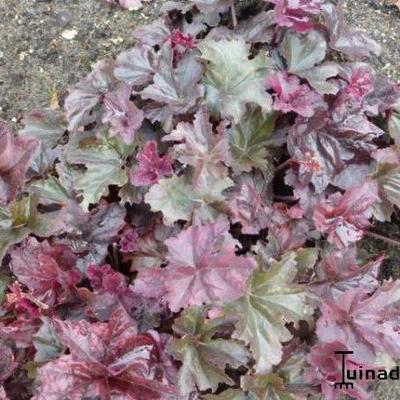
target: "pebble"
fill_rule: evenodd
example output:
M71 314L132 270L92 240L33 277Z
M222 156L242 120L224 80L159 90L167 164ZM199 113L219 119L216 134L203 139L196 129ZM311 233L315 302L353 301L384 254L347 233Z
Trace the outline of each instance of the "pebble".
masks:
M61 35L64 39L69 40L73 40L76 36L78 32L74 29L70 30L64 30Z
M72 18L72 17L70 13L65 11L61 11L55 14L56 22L58 26L63 27L67 26L70 22Z

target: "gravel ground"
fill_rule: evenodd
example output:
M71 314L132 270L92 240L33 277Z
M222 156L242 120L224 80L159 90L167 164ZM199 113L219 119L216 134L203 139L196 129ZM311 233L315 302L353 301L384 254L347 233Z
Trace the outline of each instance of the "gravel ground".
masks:
M395 81L400 81L400 11L397 7L388 5L391 0L344 0L345 19L350 23L366 30L370 35L373 38L381 44L383 51L380 57L371 59L370 62L375 66L376 70L386 75Z
M132 12L116 7L111 7L103 0L0 0L0 119L16 122L20 120L25 112L33 107L49 105L51 99L59 96L61 100L67 86L75 82L87 74L96 60L113 56L133 44L132 33L136 26L154 18L163 1L153 1L137 12ZM72 30L77 32L74 39L66 39Z
M163 0L153 0L140 11L134 12L123 10L117 7L109 7L104 0L0 0L0 118L18 125L26 111L39 106L46 106L58 99L60 103L65 95L67 86L75 82L87 74L96 60L106 57L111 57L134 44L131 34L135 27L155 18ZM370 60L377 70L395 80L400 81L400 11L395 7L386 5L383 0L345 0L345 17L351 23L367 30L373 38L382 44L384 50L381 56ZM364 249L370 254L380 254L383 250L388 254L384 274L400 277L399 254L397 250L371 240L365 240ZM378 386L373 399L379 400L400 400L400 384L388 382ZM381 223L375 230L400 240L400 219L390 225ZM70 31L76 31L76 36L72 39L67 38L74 33ZM250 0L240 0L245 3Z
M93 63L100 58L110 57L133 44L131 33L136 26L154 19L163 0L154 0L150 2L140 11L132 12L115 7L109 7L104 0L0 0L0 101L0 119L19 123L25 111L34 107L49 105L52 98L62 98L68 85L75 82L88 73ZM400 11L392 6L385 6L383 0L345 0L346 18L352 23L367 30L384 48L383 54L371 61L379 71L396 80L400 80ZM69 40L64 37L75 30L77 36ZM242 4L253 0L240 0Z

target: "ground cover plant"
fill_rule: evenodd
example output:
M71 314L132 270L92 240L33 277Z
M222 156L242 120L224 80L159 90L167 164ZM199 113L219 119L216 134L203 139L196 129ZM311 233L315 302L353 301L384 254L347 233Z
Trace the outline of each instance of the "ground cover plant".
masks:
M362 59L381 50L364 32L345 25L338 2L325 0L273 0L251 7L246 15L238 15L231 0L196 0L185 2L166 2L161 19L134 32L138 46L123 52L114 60L98 61L89 76L71 87L62 109L35 109L26 115L23 128L16 136L4 122L0 126L0 255L2 262L0 286L0 399L66 400L243 399L303 399L320 392L325 399L337 399L343 393L357 399L371 399L368 380L357 380L353 388L335 389L334 383L341 380L340 360L334 350L353 350L347 361L348 368L382 369L391 367L400 356L400 282L380 277L379 270L385 255L373 259L356 247L365 235L373 235L373 221L389 221L400 204L400 88L378 74Z

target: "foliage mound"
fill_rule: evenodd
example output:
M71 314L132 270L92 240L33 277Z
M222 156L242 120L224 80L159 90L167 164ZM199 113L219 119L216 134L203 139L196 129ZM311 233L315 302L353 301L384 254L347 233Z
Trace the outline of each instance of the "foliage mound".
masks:
M374 220L389 221L400 203L400 108L400 88L376 73L363 59L380 51L379 46L364 33L345 24L335 0L271 0L249 9L247 15L237 18L232 0L196 0L165 3L162 18L135 31L137 46L120 54L116 59L99 61L87 77L69 89L63 109L35 109L25 116L23 129L15 136L4 122L0 126L0 255L2 261L0 339L0 398L44 400L299 399L322 392L325 399L337 399L341 393L333 386L341 377L341 366L335 350L353 350L347 361L348 368L387 369L400 355L400 281L380 280L379 269L385 255L373 260L356 249ZM353 387L342 392L357 399L369 399L368 381L356 381Z

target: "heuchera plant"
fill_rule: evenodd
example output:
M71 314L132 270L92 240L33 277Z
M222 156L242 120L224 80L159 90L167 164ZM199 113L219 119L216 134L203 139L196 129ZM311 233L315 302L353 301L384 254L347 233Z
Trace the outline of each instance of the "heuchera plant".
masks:
M389 221L400 202L400 88L375 72L362 58L379 52L379 46L362 32L344 24L339 3L332 0L271 0L252 6L250 16L236 15L233 0L196 0L165 3L162 18L135 31L137 46L118 55L116 59L99 61L87 77L70 88L63 109L35 109L25 116L20 134L14 136L5 123L0 123L0 255L2 262L0 281L0 399L68 400L301 399L321 392L326 400L338 399L342 393L357 399L371 399L367 382L360 381L341 391L333 385L341 377L341 363L334 350L351 350L355 353L347 359L347 367L383 368L400 357L400 282L380 279L379 270L385 255L369 259L356 248L375 220ZM140 5L140 1L118 1L122 6Z

